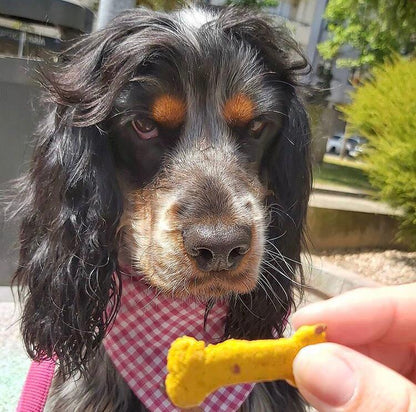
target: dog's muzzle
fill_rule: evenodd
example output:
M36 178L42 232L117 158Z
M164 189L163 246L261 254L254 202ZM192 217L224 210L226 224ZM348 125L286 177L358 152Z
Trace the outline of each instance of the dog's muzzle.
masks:
M263 206L264 190L256 175L234 151L217 148L209 148L202 150L184 150L167 168L154 185L136 195L136 212L133 220L134 254L139 269L147 274L150 283L166 291L176 291L205 297L226 295L232 293L246 293L256 286L264 245L265 220Z

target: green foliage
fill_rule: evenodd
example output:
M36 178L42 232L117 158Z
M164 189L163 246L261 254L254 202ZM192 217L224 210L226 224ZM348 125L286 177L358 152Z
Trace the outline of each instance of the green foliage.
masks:
M357 58L339 58L336 63L340 67L372 67L383 62L394 53L409 54L414 52L416 41L416 2L412 0L329 0L324 17L327 19L330 38L318 46L321 55L328 60L337 58L342 48L347 45L352 46L357 54Z
M313 173L314 178L314 182L328 184L335 186L352 188L361 190L370 194L374 194L373 189L368 180L368 176L366 172L366 169L361 163L354 160L340 160L328 157L320 164L315 166Z
M275 7L279 4L279 0L227 0L227 4L230 5L234 5L246 7L256 8L271 7Z
M168 11L176 9L185 4L186 3L182 0L137 0L136 3L137 6L143 6L149 8L153 10L161 10Z
M137 0L136 2L137 6L144 6L150 8L154 10L164 10L168 11L178 8L188 3L184 0ZM275 7L279 4L279 0L227 0L227 4L255 8L271 7ZM202 5L206 2L201 1Z
M395 58L393 63L388 63L373 70L372 78L356 89L351 106L341 108L352 131L356 131L369 139L366 158L370 180L373 186L380 190L380 197L392 205L403 209L405 213L402 224L402 236L408 235L416 249L416 98L416 59L410 60Z

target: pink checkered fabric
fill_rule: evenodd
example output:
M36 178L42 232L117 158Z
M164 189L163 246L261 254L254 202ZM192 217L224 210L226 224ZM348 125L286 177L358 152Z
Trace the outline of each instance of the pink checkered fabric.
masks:
M223 333L227 307L223 304L217 304L211 309L204 331L204 321L205 305L194 301L182 301L159 294L144 284L138 276L123 276L122 282L123 290L120 310L112 327L104 341L105 348L117 369L142 403L152 412L163 412L180 411L169 401L164 388L164 381L167 373L166 366L167 352L173 340L182 335L187 335L206 342L215 343L219 341ZM201 406L204 412L237 411L248 396L254 385L250 384L244 384L221 388L210 395Z

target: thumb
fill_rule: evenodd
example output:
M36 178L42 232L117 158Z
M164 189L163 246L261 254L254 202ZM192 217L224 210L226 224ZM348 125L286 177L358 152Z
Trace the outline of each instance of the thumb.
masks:
M381 412L416 412L416 386L402 376L379 363L351 349L332 343L324 343L305 347L301 350L296 357L293 364L293 371L297 387L306 400L320 412L345 412L349 411L360 412L376 411Z

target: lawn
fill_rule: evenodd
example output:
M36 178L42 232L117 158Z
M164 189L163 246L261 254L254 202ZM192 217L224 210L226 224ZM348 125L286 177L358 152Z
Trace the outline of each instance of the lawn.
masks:
M344 187L346 186L361 190L374 192L374 190L371 185L365 172L366 165L363 162L352 159L344 158L346 159L340 159L339 157L326 155L322 164L316 166L313 171L314 177L314 181L318 183Z

